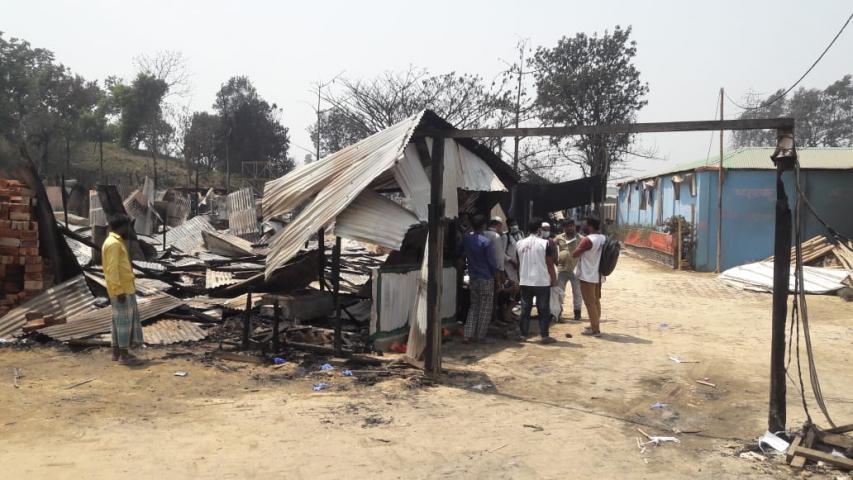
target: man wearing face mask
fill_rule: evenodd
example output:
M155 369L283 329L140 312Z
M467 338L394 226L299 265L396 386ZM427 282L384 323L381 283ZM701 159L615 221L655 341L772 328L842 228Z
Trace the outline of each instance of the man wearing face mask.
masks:
M557 266L559 286L563 289L563 293L560 303L562 305L568 289L571 288L572 293L574 320L579 321L581 317L582 298L580 284L578 279L574 272L577 261L571 254L577 247L582 237L575 230L575 221L571 219L567 219L562 222L563 232L555 238L559 251L559 256Z
M113 361L119 361L122 365L134 366L141 363L139 359L129 353L129 349L133 346L141 346L143 342L143 336L135 292L135 279L129 256L127 241L130 230L130 220L125 214L118 214L110 220L110 233L102 246L102 265L112 310L111 341L113 350L112 357Z

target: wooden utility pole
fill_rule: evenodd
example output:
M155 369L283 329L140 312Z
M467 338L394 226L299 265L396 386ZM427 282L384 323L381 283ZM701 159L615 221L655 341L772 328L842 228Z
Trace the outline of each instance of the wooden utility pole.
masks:
M441 299L444 237L444 217L445 207L443 195L444 147L445 138L438 136L433 138L433 146L431 160L431 173L430 182L431 188L430 203L428 207L429 223L428 245L427 312L427 324L425 358L425 371L432 376L438 376L441 372L441 353L442 349L441 322Z
M783 181L783 172L792 170L796 157L793 141L793 132L780 129L777 142L777 148L772 157L776 167L776 186L777 194L775 210L774 261L772 316L770 387L768 430L772 432L785 430L786 419L785 336L790 270L792 226L792 217Z
M720 132L719 146L720 154L720 162L718 172L718 205L717 238L716 261L716 273L721 273L722 230L722 207L724 172L724 167L723 163L724 157L724 131L721 127ZM720 88L720 121L723 122L724 93L724 89Z

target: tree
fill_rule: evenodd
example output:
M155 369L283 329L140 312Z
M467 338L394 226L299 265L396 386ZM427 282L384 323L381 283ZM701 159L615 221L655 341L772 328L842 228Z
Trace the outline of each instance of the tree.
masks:
M740 115L740 119L791 117L796 120L796 141L798 145L808 147L847 147L853 145L853 86L850 73L822 90L799 88L788 97L780 98L785 90L779 90L763 100L752 95L747 97L746 103L747 109ZM775 132L767 131L736 131L733 136L732 143L735 148L750 146L776 146Z
M58 134L59 120L57 113L60 101L59 84L67 75L67 69L60 64L55 63L53 53L46 49L34 48L27 42L13 37L6 41L0 31L0 130L5 140L14 145L23 158L30 159L29 147L35 147L39 153L40 160L38 167L43 171L47 169L50 145Z
M217 157L226 159L226 170L229 174L231 170L239 171L243 162L252 161L263 161L278 172L287 172L295 166L293 160L287 156L290 141L288 131L280 122L281 111L276 104L270 104L261 98L249 79L244 76L236 76L231 78L220 88L213 106L217 112L221 123L220 147ZM230 188L230 178L227 179L227 188Z
M58 124L64 138L65 148L66 174L70 172L71 156L71 141L85 137L85 119L92 114L102 94L100 87L94 82L86 81L81 75L64 75L57 83L58 99L57 106Z
M119 142L122 147L127 148L138 149L140 144L145 141L147 135L157 127L162 115L162 101L169 88L166 82L144 73L139 73L130 86L117 81L111 85L111 93L120 112Z
M111 89L107 88L105 90L101 90L94 109L84 114L81 120L83 133L84 137L88 140L97 143L99 155L99 181L103 183L104 179L103 162L104 164L103 151L103 146L104 142L111 142L115 139L117 130L115 125L110 122L110 117L116 113L115 103L109 93ZM108 78L105 85L111 85L115 79Z
M154 78L164 81L168 88L168 95L183 97L189 94L190 90L190 76L187 64L188 62L181 51L163 50L152 54L141 54L133 59L138 71Z
M640 73L633 62L637 52L635 41L631 40L631 27L623 28L616 26L613 32L605 31L603 35L579 33L572 37L562 37L554 48L538 47L531 61L537 90L537 102L542 120L545 124L606 125L634 122L638 111L648 103L644 98L648 92L648 85L640 80ZM580 166L585 175L600 175L604 192L613 166L624 161L633 143L633 136L629 134L587 135L566 139L552 139L552 144L561 145L563 151L576 151L582 154L579 159L569 155L565 159Z
M340 79L336 81L337 89L322 97L332 107L321 116L321 157L329 154L403 120L423 109L430 109L459 128L475 128L487 125L496 126L508 125L508 119L499 124L498 120L502 112L510 111L512 104L509 95L498 82L487 83L479 76L452 72L440 75L432 75L426 70L413 67L404 72L387 72L373 79L361 80ZM308 128L317 147L316 123Z

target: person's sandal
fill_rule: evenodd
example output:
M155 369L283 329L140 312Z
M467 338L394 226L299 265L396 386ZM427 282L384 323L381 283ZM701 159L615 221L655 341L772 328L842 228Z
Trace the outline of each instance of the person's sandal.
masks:
M596 332L592 331L589 327L585 327L581 334L586 336L601 337L601 332Z

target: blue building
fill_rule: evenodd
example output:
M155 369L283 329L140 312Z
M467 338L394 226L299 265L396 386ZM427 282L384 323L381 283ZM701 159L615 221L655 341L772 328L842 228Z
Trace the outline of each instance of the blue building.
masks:
M681 215L695 227L694 246L691 264L697 271L714 271L716 267L718 214L718 172L719 157L704 161L678 166L667 172L633 179L619 184L616 223L622 226L663 230L666 220L675 215ZM740 148L725 156L723 164L721 270L770 257L773 250L776 194L775 167L770 157L773 148ZM818 215L841 234L853 238L853 148L798 148L801 169L800 188ZM803 208L802 223L803 239L829 234L816 218ZM797 196L793 172L785 172L783 180L792 210Z

